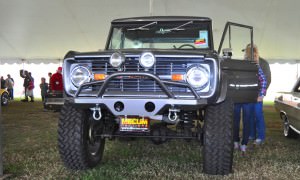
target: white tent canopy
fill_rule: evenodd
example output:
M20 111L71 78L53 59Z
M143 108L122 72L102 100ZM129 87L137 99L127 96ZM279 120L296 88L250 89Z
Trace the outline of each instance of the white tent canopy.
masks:
M13 57L27 59L51 58L56 59L63 58L64 54L70 50L85 51L93 51L104 48L105 43L111 20L118 18L138 16L182 15L191 16L204 16L212 18L215 41L215 49L217 49L222 31L224 26L227 21L231 21L246 24L254 27L254 32L255 42L258 46L263 57L270 59L299 59L300 46L298 41L300 36L300 13L299 9L300 5L300 1L296 0L288 0L284 1L276 0L208 0L125 0L123 1L117 0L21 0L0 0L0 59Z

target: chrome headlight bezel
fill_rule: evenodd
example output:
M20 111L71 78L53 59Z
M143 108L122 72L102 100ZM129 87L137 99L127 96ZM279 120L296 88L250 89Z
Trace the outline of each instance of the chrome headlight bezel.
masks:
M91 78L91 73L90 71L87 67L83 66L79 66L81 65L74 67L71 72L70 75L70 79L72 83L75 87L79 87L81 85L86 82L89 82Z
M198 91L205 89L209 84L210 82L210 73L208 69L201 65L197 65L189 68L186 74L186 81L194 88Z
M118 52L114 52L110 57L110 58L109 62L112 67L116 68L120 68L121 66L125 61L125 57L122 53Z
M140 57L139 61L140 65L146 69L149 69L153 67L156 61L156 59L154 55L150 52L144 52Z

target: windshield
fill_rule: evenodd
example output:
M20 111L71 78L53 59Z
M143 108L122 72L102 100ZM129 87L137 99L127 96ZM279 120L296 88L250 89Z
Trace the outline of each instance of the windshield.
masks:
M209 23L207 22L182 21L178 22L159 22L155 21L151 22L142 22L131 24L125 24L114 25L112 28L112 32L111 37L109 43L108 49L141 49L145 48L166 49L209 49L211 44L210 39Z

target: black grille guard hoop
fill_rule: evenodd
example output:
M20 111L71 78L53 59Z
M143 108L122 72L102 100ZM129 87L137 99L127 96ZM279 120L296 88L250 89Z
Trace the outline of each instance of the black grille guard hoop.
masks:
M143 72L117 72L115 73L110 75L104 80L103 80L92 82L82 84L78 89L75 95L75 97L79 97L79 95L84 87L94 85L102 84L100 88L96 97L102 97L110 81L116 77L121 76L144 76L152 79L157 82L160 87L165 94L170 98L176 99L175 95L168 89L166 85L171 85L184 87L189 88L196 99L200 99L200 97L197 93L189 84L180 82L169 81L158 79L160 78L151 73Z

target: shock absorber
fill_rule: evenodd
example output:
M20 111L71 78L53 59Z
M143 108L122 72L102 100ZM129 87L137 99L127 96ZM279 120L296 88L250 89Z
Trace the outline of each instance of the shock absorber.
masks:
M195 113L193 112L184 112L182 115L181 119L183 120L183 124L184 136L190 137L191 135L192 137L192 129L194 126Z

